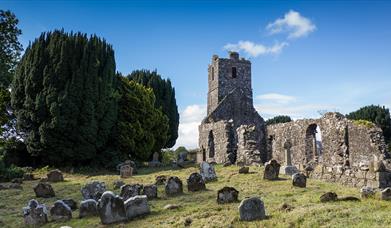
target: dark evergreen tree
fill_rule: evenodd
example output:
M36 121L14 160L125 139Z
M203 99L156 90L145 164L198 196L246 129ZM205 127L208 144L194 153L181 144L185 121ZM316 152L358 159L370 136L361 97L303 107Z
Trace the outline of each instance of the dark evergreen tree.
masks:
M383 134L385 139L388 144L391 140L391 122L389 109L383 106L384 107L377 105L370 105L361 108L356 111L350 113L346 115L347 118L353 120L365 120L370 121L375 124L383 130Z
M10 11L0 10L0 89L8 88L12 80L12 77L21 53L22 49L22 45L18 42L18 36L21 35L21 30L17 26L18 22L19 22L15 15Z
M291 122L292 121L291 117L282 115L278 116L277 116L267 120L266 123L266 125L276 124L278 123L282 123Z
M88 38L86 34L79 33L75 34L62 31L53 31L55 32L44 33L28 47L17 68L12 86L11 100L17 119L18 127L26 133L26 140L27 150L33 155L43 157L45 163L58 166L71 165L79 166L93 162L101 162L96 159L104 153L113 127L116 123L117 113L115 91L115 67L114 52L111 46L96 36Z
M176 102L175 94L175 90L171 84L170 79L162 79L161 75L158 74L157 71L140 70L136 70L126 77L131 80L133 80L148 87L152 88L156 99L155 103L155 107L161 108L164 114L168 117L169 121L169 137L164 147L166 148L170 148L174 146L178 137L179 116L178 109Z
M166 143L168 136L168 118L164 115L160 109L155 107L155 97L151 88L147 88L140 84L120 76L118 78L118 89L120 96L118 103L118 118L116 132L113 136L113 141L120 153L121 159L126 159L130 153L132 158L142 161L148 160L155 151L159 153Z

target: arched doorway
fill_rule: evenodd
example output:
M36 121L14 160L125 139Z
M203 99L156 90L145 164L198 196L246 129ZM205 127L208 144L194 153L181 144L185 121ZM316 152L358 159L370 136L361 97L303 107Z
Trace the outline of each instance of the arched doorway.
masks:
M214 139L213 131L212 130L209 133L208 140L208 144L209 156L207 157L211 158L214 158L215 154L215 150Z

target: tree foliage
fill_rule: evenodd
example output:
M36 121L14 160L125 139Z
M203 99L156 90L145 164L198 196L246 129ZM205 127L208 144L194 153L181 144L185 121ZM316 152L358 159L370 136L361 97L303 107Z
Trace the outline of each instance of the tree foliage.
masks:
M155 97L151 88L147 88L142 85L120 76L118 78L118 89L120 96L118 103L118 115L117 128L115 138L118 149L121 153L121 157L125 158L130 154L132 158L143 161L148 160L155 151L160 153L160 151L166 143L168 136L168 119L159 108L155 108Z
M164 114L168 117L169 121L169 137L164 147L166 148L170 148L174 146L178 137L179 115L175 95L175 90L171 84L170 79L162 79L161 75L158 74L157 71L140 70L136 70L126 77L129 79L135 81L148 87L153 89L154 94L156 98L155 103L155 107L161 108Z
M282 115L278 116L277 116L267 120L266 123L266 125L269 125L281 123L291 122L292 121L291 117Z
M32 155L44 157L44 163L60 166L88 164L99 156L105 149L117 116L115 89L115 67L114 52L111 46L96 36L87 37L87 35L79 33L74 34L61 31L44 33L28 47L17 68L13 82L11 96L12 105L15 111L18 127L26 132L27 136L25 140L28 150Z
M375 124L383 130L383 134L385 139L388 144L391 140L391 122L389 109L383 106L375 105L371 105L360 108L356 111L352 112L345 116L349 119L354 120L365 120L370 121Z
M0 10L0 88L8 88L12 80L12 77L18 61L22 50L22 46L18 40L18 36L21 35L21 30L17 26L18 22L19 22L15 15L10 11Z

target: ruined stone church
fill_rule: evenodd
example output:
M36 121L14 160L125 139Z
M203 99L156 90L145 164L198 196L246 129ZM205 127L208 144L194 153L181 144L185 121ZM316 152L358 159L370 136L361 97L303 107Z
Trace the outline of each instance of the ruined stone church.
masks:
M203 161L244 165L261 164L273 158L285 166L294 167L312 177L332 182L336 182L355 187L369 186L379 188L391 186L391 159L384 140L382 130L376 126L369 127L348 119L340 113L327 113L318 119L306 119L266 126L262 117L258 114L253 105L253 96L251 82L251 62L243 58L239 58L239 54L231 51L228 58L220 58L214 54L208 68L208 89L207 114L199 127L199 148ZM315 135L319 134L319 138Z
M266 161L266 140L265 123L262 117L258 114L253 105L253 96L251 82L251 62L243 58L239 58L239 54L235 52L230 52L229 58L220 58L216 55L213 56L211 63L208 68L208 88L207 115L203 120L199 128L199 147L202 153L203 160L212 160L218 163L241 163L247 165Z

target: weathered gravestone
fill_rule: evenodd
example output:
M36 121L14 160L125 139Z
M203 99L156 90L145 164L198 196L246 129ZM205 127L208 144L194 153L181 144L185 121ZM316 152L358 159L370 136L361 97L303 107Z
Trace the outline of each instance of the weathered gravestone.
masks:
M280 169L282 173L283 174L292 176L294 174L299 172L299 171L296 167L292 165L291 158L291 148L292 146L290 141L286 141L284 142L285 156L285 161L284 166Z
M265 210L263 201L260 199L256 197L252 197L252 198L245 199L240 203L239 208L240 220L245 221L261 220L266 218Z
M63 175L61 171L57 169L50 171L47 175L47 181L52 182L59 182L64 181L64 179Z
M131 219L140 216L145 215L150 213L150 208L147 201L147 196L145 195L138 195L140 196L136 196L132 197L125 201L125 208L127 219Z
M59 200L55 202L53 207L50 209L50 213L52 220L57 221L66 221L71 219L72 217L72 211L70 207L61 200Z
M278 178L280 168L280 164L275 160L273 159L271 160L265 164L264 177L262 178L269 180L277 180Z
M79 215L79 218L89 217L92 216L96 216L98 215L97 206L97 201L96 201L92 199L88 199L83 201L80 203Z
M226 203L230 203L237 202L238 200L238 195L239 193L235 188L231 187L225 187L219 190L218 189L217 196L217 203L222 204Z
M200 164L200 173L206 183L207 182L217 180L217 176L213 165L208 163L204 161Z
M23 213L24 221L26 225L38 226L43 225L48 222L48 211L45 205L44 204L40 204L34 199L33 199L28 202L28 206L23 208Z
M143 192L142 194L147 196L148 199L153 199L157 198L157 185L153 184L151 185L145 185L143 188Z
M97 209L98 207L98 211L102 224L110 224L125 221L126 219L126 215L125 211L124 202L122 198L118 196L114 195L114 193L109 191L105 191L98 202Z
M131 165L127 164L120 166L120 177L122 178L126 178L131 177L133 172L133 167L132 169Z
M141 195L141 192L143 188L143 185L138 184L134 184L130 185L131 184L127 184L122 186L121 187L120 196L125 200L126 200L132 197L139 195Z
M158 152L154 152L153 154L153 158L151 162L150 162L147 164L151 167L157 167L161 166L161 162L159 160L159 154Z
M205 190L206 188L205 183L202 177L199 173L192 173L187 180L187 183L188 191L193 191L191 192Z
M338 197L336 193L332 192L328 192L326 193L321 196L320 197L320 202L328 202L337 201L338 199Z
M63 199L62 201L70 207L72 211L77 209L78 208L77 203L77 202L72 199Z
M178 195L183 193L183 185L181 180L177 177L170 177L167 181L165 187L165 191L168 196L173 196Z
M95 199L93 200L98 201L103 193L106 191L106 187L104 182L97 181L93 181L88 183L82 188L81 187L81 192L84 200L91 199Z
M36 197L48 198L56 196L55 195L55 193L52 187L49 183L39 183L34 187L34 191L36 195Z
M294 173L296 174L292 175L292 184L293 186L305 188L306 186L306 181L307 177L302 173Z

